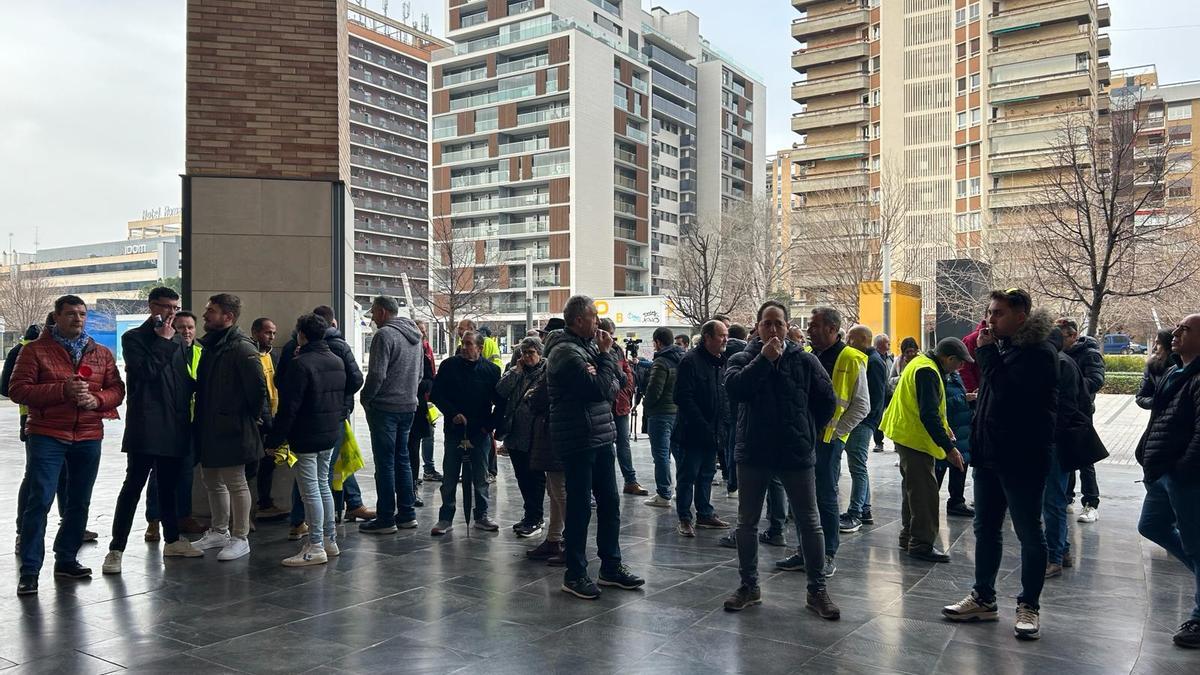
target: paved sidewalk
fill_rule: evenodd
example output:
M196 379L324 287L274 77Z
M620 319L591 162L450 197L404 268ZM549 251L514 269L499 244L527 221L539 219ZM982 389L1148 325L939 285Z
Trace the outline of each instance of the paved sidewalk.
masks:
M1111 455L1104 463L1131 466L1136 466L1135 451L1139 440L1149 421L1149 411L1137 406L1133 396L1101 394L1096 397L1096 410L1093 418L1098 432Z

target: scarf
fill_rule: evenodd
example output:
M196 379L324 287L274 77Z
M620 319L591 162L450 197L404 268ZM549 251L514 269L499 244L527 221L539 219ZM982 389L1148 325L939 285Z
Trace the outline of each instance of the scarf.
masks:
M77 368L80 364L83 356L84 351L91 339L86 331L81 331L80 335L73 339L69 339L61 335L57 326L51 326L51 335L55 341L66 349L72 360L73 365Z

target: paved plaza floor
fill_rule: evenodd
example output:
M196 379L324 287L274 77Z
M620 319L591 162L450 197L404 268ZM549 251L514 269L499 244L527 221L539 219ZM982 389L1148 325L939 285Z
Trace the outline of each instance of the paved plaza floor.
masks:
M125 461L119 451L120 423L110 423L88 527L101 533L98 544L85 544L79 559L97 572L90 582L56 582L47 563L38 596L16 598L17 561L14 555L0 556L0 667L15 672L105 673L127 669L137 672L364 673L726 673L1137 673L1163 675L1200 673L1200 654L1173 647L1170 636L1191 608L1193 579L1182 566L1136 533L1142 492L1139 470L1124 457L1139 432L1139 412L1126 397L1102 397L1098 419L1115 458L1098 469L1103 499L1097 524L1070 524L1077 566L1047 583L1042 599L1042 640L1017 643L1011 632L1020 567L1015 537L1008 528L999 586L1001 623L957 625L940 620L939 608L966 595L972 586L973 536L969 519L943 519L942 542L954 560L941 566L909 559L897 549L900 480L893 453L870 455L875 525L843 538L829 592L842 608L842 621L828 622L805 610L805 576L769 569L785 550L763 546L760 559L764 604L735 615L722 611L721 602L738 584L735 552L717 546L718 531L700 530L695 540L678 537L673 510L649 508L637 497L622 497L622 552L627 563L648 581L637 593L607 589L597 602L574 599L559 591L563 570L524 560L523 552L537 541L518 540L509 528L520 512L519 492L505 457L494 491L499 534L459 528L437 540L428 535L439 502L435 484L424 484L420 529L381 537L339 532L342 556L318 568L286 569L278 561L298 550L283 524L261 525L251 539L252 555L237 561L160 559L161 544L144 544L136 524L121 577L99 575ZM5 468L0 499L0 541L10 547L23 450L17 439L15 405L0 402L0 458ZM640 479L653 482L645 436L633 446ZM737 503L715 487L717 513L733 519ZM368 495L374 494L369 469L361 475ZM848 495L849 477L843 475L842 504Z

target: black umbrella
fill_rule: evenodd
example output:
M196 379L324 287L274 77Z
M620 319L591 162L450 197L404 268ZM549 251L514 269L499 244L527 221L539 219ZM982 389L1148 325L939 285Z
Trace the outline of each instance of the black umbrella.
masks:
M465 436L458 446L462 453L461 472L461 484L463 492L463 508L467 531L467 536L470 537L470 532L473 492L473 475L470 450L474 447Z

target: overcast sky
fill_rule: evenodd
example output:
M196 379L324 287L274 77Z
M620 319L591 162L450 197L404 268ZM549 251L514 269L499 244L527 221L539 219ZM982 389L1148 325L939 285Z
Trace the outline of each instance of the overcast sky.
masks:
M123 0L101 3L88 0L40 0L6 5L0 27L0 217L0 249L7 249L10 232L17 250L33 251L36 236L41 248L124 238L126 221L140 217L143 209L178 205L184 160L184 0ZM715 44L764 77L768 88L768 152L793 144L788 121L796 105L788 98L794 77L788 58L795 45L788 28L797 14L788 0L646 0L672 11L689 9L701 17L701 32ZM1195 56L1200 39L1200 0L1109 0L1112 10L1113 69L1154 63L1163 82L1200 79L1200 60ZM435 35L443 26L443 0L412 0L413 15L429 12ZM392 0L389 14L399 17L403 2ZM368 0L368 6L380 10L383 0Z

